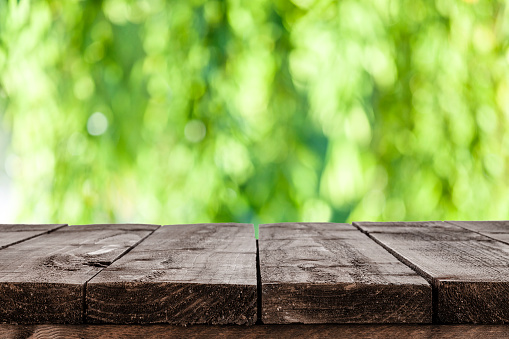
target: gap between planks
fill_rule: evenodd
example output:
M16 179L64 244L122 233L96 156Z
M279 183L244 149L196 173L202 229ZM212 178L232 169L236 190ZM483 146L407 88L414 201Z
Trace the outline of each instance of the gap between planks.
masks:
M509 322L509 312L507 290L509 289L508 268L505 263L509 260L507 243L498 238L506 238L509 234L509 222L501 221L495 222L491 221L453 222L431 221L427 222L359 222L354 224L396 257L429 281L433 287L434 315L434 323L473 323L496 324Z
M109 224L107 225L82 225L62 227L55 231L8 247L0 251L0 305L0 318L2 322L29 323L83 323L84 306L83 301L84 283L125 251L135 244L159 225L141 225ZM8 233L27 230L27 225L7 226L0 229ZM41 228L39 224L28 228ZM27 304L31 307L22 306Z
M257 289L257 319L256 323L257 325L261 325L263 324L262 315L262 286L261 269L260 264L259 245L259 241L260 240L256 239L256 257Z
M353 222L352 225L357 228L360 232L364 234L377 244L383 248L398 260L402 263L407 266L414 271L420 276L424 278L430 285L432 290L432 300L431 298L432 306L432 324L438 324L437 313L437 290L435 286L432 278L423 271L413 264L408 260L399 254L391 248L380 241L370 233L361 228L356 222Z
M127 254L151 235L158 229L163 226L161 225L157 225L158 227L149 232L146 236L143 237L136 243L126 251L112 261L110 264L99 271L89 279L83 284L83 309L82 313L83 315L82 322L83 324L87 324L87 313L88 305L86 301L87 291L87 286L88 282L98 275L100 273L101 273L104 268L106 268Z

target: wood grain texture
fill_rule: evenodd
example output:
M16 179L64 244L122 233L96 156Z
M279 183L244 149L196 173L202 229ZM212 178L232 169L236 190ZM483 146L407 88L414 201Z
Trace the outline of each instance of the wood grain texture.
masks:
M509 244L509 221L498 220L496 221L445 221L448 223L459 226L492 238Z
M133 250L92 279L87 286L87 318L89 323L146 324L150 323L193 324L253 324L256 320L256 293L257 289L256 272L256 247L253 224L197 224L164 226L159 229Z
M66 226L66 224L0 224L0 249L22 242L43 234L49 233L55 230Z
M143 230L139 230L137 225L109 225L93 226L84 225L64 227L55 231L0 250L0 322L15 323L81 323L83 319L83 306L85 284L104 267L109 265L159 226L153 225Z
M430 323L432 313L431 288L427 282L381 247L351 225L327 223L286 223L260 225L259 251L262 287L262 320L265 324L288 323Z
M111 339L122 338L142 338L146 339L175 338L241 338L245 339L258 338L300 338L307 339L338 338L361 339L370 338L386 339L402 338L423 339L454 338L471 339L509 338L509 327L504 325L372 325L338 325L334 324L312 325L292 325L223 326L196 325L187 327L172 325L0 325L0 338L13 339L28 338L35 339L66 339L99 338Z
M432 283L434 290L434 309L437 322L445 323L509 323L509 264L509 245L492 239L475 232L444 222L386 223L362 223L353 223L361 229Z

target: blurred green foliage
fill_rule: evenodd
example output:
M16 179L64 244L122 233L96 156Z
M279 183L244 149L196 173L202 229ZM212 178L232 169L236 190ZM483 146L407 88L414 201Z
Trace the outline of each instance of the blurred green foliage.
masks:
M4 169L13 181L22 221L56 221L72 223L132 221L166 223L238 221L245 222L470 219L509 219L509 173L509 12L506 1L416 0L292 0L164 1L160 0L52 1L0 1L0 117L11 142Z

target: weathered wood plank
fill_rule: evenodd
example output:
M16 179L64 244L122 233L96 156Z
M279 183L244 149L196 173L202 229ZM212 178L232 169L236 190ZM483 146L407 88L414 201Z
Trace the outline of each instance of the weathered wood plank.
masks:
M286 223L260 225L259 249L262 289L262 320L265 324L282 323L430 323L432 313L431 288L427 282L381 247L351 225L327 223Z
M448 223L456 225L470 230L503 242L509 243L509 221L496 220L498 221L445 221Z
M199 325L188 326L166 325L0 325L0 338L80 339L85 338L106 338L110 339L141 338L145 339L176 338L241 338L245 339L256 338L283 338L304 339L341 338L358 339L373 338L382 339L407 338L418 339L459 338L466 339L491 338L496 339L509 338L509 327L505 325L384 325L342 325L332 324L310 325L295 324L291 325L267 325L243 326L221 326Z
M442 323L509 323L509 245L449 223L439 222L389 223L361 223L353 223L390 251L401 260L417 271L432 283L434 291L434 308L436 320Z
M253 224L196 224L164 226L159 229L133 250L92 279L87 286L87 318L89 323L146 324L150 323L193 324L253 324L256 320L256 293L257 289L256 270L256 247Z
M84 288L87 281L131 248L159 226L142 226L143 230L139 230L139 225L109 225L93 226L83 225L64 227L51 233L40 236L6 248L0 251L0 322L17 323L81 323L83 319Z
M0 249L31 239L35 237L55 230L62 227L66 226L66 224L0 224Z

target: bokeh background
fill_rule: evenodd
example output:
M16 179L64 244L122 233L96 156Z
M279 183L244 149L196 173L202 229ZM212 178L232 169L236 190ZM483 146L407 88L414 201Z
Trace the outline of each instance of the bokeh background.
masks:
M142 222L151 223L329 221L380 220L509 219L509 12L507 1L417 0L331 0L125 1L18 1L0 1L0 220L4 222Z

